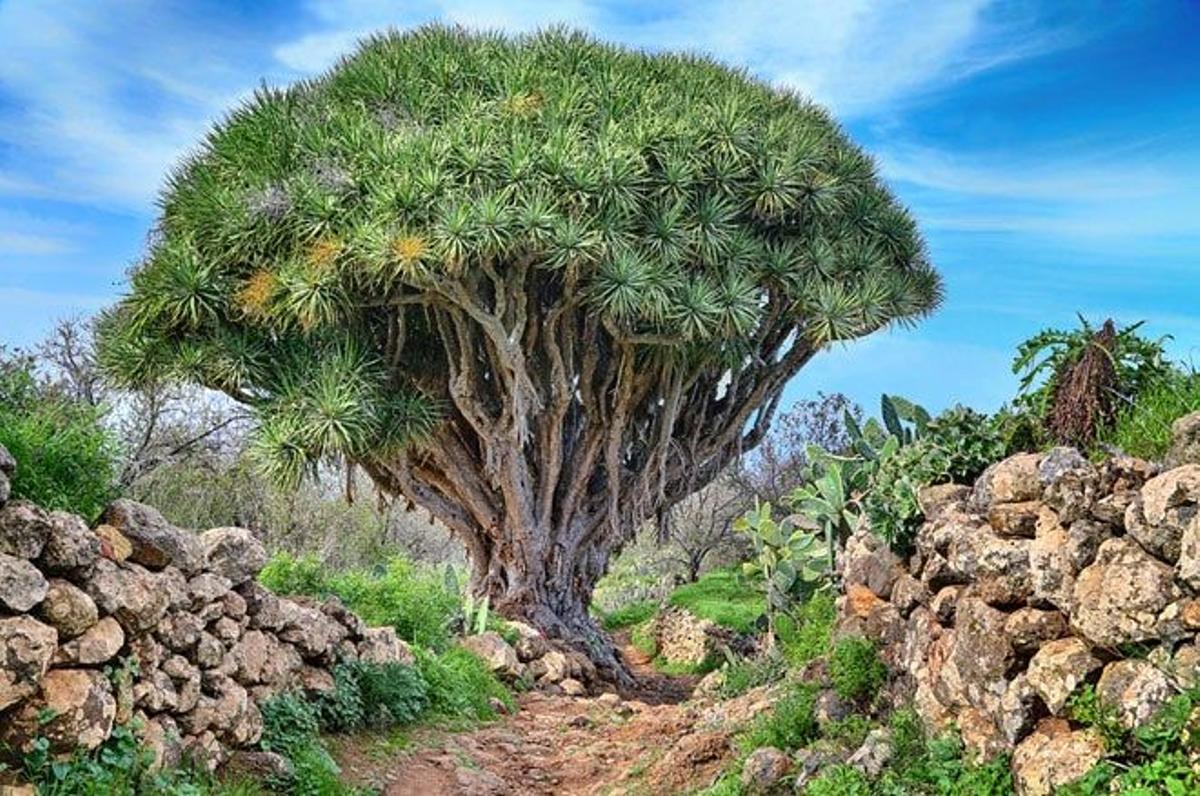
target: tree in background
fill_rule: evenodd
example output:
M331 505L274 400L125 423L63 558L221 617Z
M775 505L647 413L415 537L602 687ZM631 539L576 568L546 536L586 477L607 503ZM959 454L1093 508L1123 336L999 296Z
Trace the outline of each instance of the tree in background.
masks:
M920 318L939 304L942 290L913 221L878 178L870 158L849 141L827 113L802 98L700 57L627 51L563 30L515 38L432 27L374 37L323 77L282 89L263 89L226 119L169 180L151 249L133 275L131 291L105 323L104 363L126 385L178 379L221 390L258 413L257 454L266 470L293 483L318 462L341 458L364 468L381 487L429 509L465 546L473 567L472 590L501 612L578 643L614 675L624 670L586 610L591 591L612 556L641 524L703 486L766 435L786 381L826 345Z
M813 446L837 455L849 450L853 441L845 418L861 423L863 410L843 394L818 392L815 398L800 399L781 415L759 448L736 463L731 476L747 496L739 513L751 509L756 498L762 502L778 503L808 477L808 451Z

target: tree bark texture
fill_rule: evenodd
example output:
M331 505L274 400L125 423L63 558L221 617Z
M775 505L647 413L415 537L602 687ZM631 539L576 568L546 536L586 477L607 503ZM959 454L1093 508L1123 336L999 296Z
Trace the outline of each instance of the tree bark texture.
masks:
M471 588L505 616L526 621L585 650L602 668L622 671L621 662L586 610L593 588L610 561L640 525L711 481L732 459L764 438L785 383L814 353L782 292L770 294L758 326L750 333L724 344L690 344L629 331L589 310L574 266L552 271L521 261L477 267L457 279L411 286L380 304L372 316L398 374L423 373L418 386L442 400L444 419L432 436L395 454L370 456L359 462L381 487L429 510L464 544L473 570Z

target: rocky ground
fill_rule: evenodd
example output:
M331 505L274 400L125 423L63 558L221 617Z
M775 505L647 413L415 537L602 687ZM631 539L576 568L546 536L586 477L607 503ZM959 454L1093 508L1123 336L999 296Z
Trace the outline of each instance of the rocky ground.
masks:
M711 785L734 752L731 742L733 732L769 706L769 695L760 689L722 704L691 696L696 677L667 677L654 670L649 660L623 640L625 656L632 666L639 685L631 693L581 697L535 692L522 695L518 710L501 721L470 731L426 730L411 738L404 750L346 742L334 749L347 779L381 789L389 796L453 794L467 796L499 796L503 794L674 794Z

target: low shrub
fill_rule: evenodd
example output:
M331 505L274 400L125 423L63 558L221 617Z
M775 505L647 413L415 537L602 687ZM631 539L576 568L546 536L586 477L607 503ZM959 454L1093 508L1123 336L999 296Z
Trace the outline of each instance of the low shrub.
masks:
M426 683L430 713L444 718L474 721L494 719L497 715L491 701L493 697L510 707L514 704L511 693L491 673L484 662L472 653L460 647L452 647L439 655L423 649L414 650L418 670Z
M749 587L741 573L727 569L710 571L694 582L680 587L673 592L669 599L671 605L682 608L696 616L742 633L754 633L758 619L763 615L766 608L762 594L755 589Z
M18 466L11 485L13 497L33 501L45 508L69 511L81 515L90 521L96 518L110 500L117 496L117 463L119 452L116 437L102 426L100 409L76 400L36 375L32 358L8 355L0 348L0 443L14 456Z
M778 639L786 659L793 665L802 665L823 655L828 652L837 617L834 593L830 589L818 592L792 612L788 617L777 622Z
M49 743L43 738L35 739L32 750L24 756L21 774L37 789L38 796L265 796L266 792L256 783L220 782L209 773L186 768L152 770L153 754L143 747L131 727L117 726L106 742L93 752L79 752L63 760L49 753Z
M887 668L880 658L873 643L863 637L849 636L838 641L831 652L828 663L829 676L835 692L843 699L861 703L869 703L876 697L887 676Z
M736 697L756 687L781 679L786 673L786 662L775 656L763 656L758 658L739 660L725 667L723 681L720 688L720 696L727 698Z
M801 748L818 737L819 729L815 714L815 705L819 687L812 683L795 683L775 705L771 712L759 718L741 738L740 743L743 749L747 751L770 745L783 750L791 750Z
M1196 770L1195 761L1200 752L1200 688L1176 696L1161 709L1152 720L1132 732L1126 731L1111 713L1100 706L1093 689L1087 688L1076 695L1071 704L1072 718L1100 731L1112 758L1098 764L1084 778L1061 791L1064 796L1098 796L1111 793L1146 794L1200 794L1200 771Z
M456 589L451 588L443 572L435 567L417 564L399 555L390 559L381 567L371 571L357 570L330 572L312 555L298 557L283 553L274 556L260 575L260 581L274 592L281 594L298 594L319 597L335 595L372 626L388 625L409 642L439 650L447 648L456 624L460 619L462 600Z
M289 757L293 751L313 741L317 736L320 729L320 715L316 706L297 693L283 693L274 696L259 705L264 725L259 746L268 751L272 751Z
M648 620L634 627L630 635L630 641L633 647L639 652L649 657L656 657L658 652L657 642L653 634L653 620Z
M871 784L866 775L857 769L845 764L838 764L826 768L822 773L806 785L804 792L808 796L869 796L872 792Z

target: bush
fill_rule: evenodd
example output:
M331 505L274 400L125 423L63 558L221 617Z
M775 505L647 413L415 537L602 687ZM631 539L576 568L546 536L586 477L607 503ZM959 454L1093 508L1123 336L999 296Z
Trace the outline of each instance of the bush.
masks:
M1100 763L1083 779L1062 791L1065 796L1097 796L1110 793L1153 794L1191 794L1200 792L1200 773L1194 764L1200 745L1200 688L1176 696L1161 709L1152 720L1131 733L1125 730L1114 715L1100 706L1094 691L1088 687L1077 694L1070 704L1073 718L1098 730L1105 738L1112 760Z
M727 698L736 697L756 687L781 679L786 673L786 664L779 657L763 656L755 659L743 659L728 665L724 670L724 677L720 689L721 696Z
M880 659L874 645L865 638L853 636L838 640L829 658L829 676L835 692L843 699L864 703L873 701L886 679L887 673L886 667Z
M84 402L75 400L35 374L32 359L24 356L7 356L0 349L0 442L15 458L18 465L12 484L12 497L34 501L45 508L69 511L93 521L116 495L118 447L115 437L102 426L100 410Z
M798 608L787 620L778 622L779 643L787 660L794 665L802 665L823 655L828 651L837 617L835 598L833 591L822 591L815 594Z
M814 710L819 687L812 683L798 683L791 686L790 691L776 703L772 712L759 718L741 739L741 747L747 751L766 746L772 746L786 751L801 748L818 737L819 729Z
M868 796L872 793L870 783L866 776L857 769L845 764L838 764L828 768L806 786L804 793L808 796Z
M429 711L444 718L474 720L490 720L496 718L496 711L490 702L493 697L509 706L513 705L512 695L494 676L483 661L467 650L460 647L452 647L440 655L421 649L414 650L418 670L428 687Z
M411 723L417 720L429 705L428 686L417 670L410 666L398 663L386 663L379 666L361 663L346 664L355 673L364 708L366 721L369 725L385 727Z
M300 594L318 597L335 595L371 626L390 625L404 640L440 651L448 646L454 626L460 619L461 595L449 584L444 572L435 567L417 564L399 556L389 559L385 565L373 571L354 570L342 572L328 572L314 555L296 557L284 553L275 555L260 575L260 582L279 594Z
M141 746L131 727L118 726L102 746L90 753L80 752L66 759L58 759L50 754L48 742L43 738L35 739L33 749L23 760L23 775L36 787L39 796L259 796L265 793L258 785L251 783L219 782L210 774L185 768L151 771L152 754Z
M682 608L696 616L742 633L755 633L758 619L765 613L765 602L762 594L748 585L743 577L733 570L713 570L695 582L682 586L674 591L669 600L671 605Z
M283 693L272 697L261 704L260 709L263 721L263 729L259 745L264 749L290 757L293 751L310 743L316 738L320 728L320 717L317 707L298 694L292 693Z

